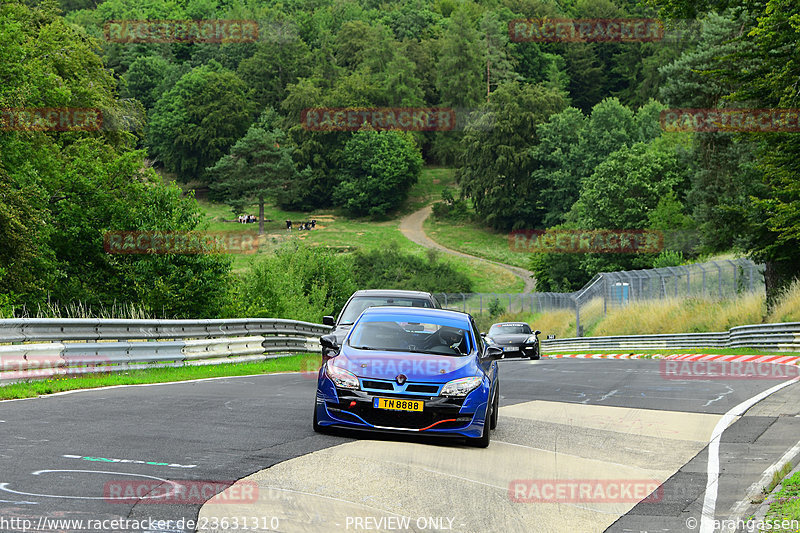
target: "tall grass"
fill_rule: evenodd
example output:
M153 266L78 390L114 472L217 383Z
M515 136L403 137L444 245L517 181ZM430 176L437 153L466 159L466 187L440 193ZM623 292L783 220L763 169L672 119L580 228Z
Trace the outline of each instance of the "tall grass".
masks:
M767 318L767 322L775 323L800 321L800 279L796 279L779 298L771 310Z
M108 319L112 318L137 319L170 318L165 316L157 317L140 305L135 303L123 302L119 303L115 302L110 306L93 306L80 301L71 302L64 305L49 300L42 304L37 304L36 309L29 308L25 306L18 308L15 313L15 318L97 318Z
M734 326L761 323L764 312L764 297L755 293L748 293L735 299L718 301L702 298L658 300L632 303L621 308L609 309L607 314L591 331L591 335L608 335L678 333L725 331Z

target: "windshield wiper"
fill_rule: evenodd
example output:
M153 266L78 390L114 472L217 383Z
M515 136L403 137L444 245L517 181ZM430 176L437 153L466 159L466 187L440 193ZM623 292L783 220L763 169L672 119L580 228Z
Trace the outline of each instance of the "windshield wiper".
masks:
M375 350L377 349L372 347L366 346L356 346L350 345L350 347L355 349L362 350Z

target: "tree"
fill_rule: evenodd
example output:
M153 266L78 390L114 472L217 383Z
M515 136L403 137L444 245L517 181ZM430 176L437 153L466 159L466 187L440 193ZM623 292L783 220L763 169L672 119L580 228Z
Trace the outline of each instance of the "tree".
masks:
M523 227L532 228L540 227L546 213L545 200L540 193L541 183L534 181L535 158L530 149L538 143L536 127L565 106L564 94L541 85L530 85L513 82L503 84L493 93L489 102L481 107L477 117L467 125L463 145L462 165L457 171L456 177L461 186L463 195L471 199L478 216L494 228L504 230Z
M259 127L255 126L250 128L245 136L232 147L229 154L222 157L213 167L208 170L213 179L211 189L215 196L229 204L235 211L242 212L244 206L256 202L259 206L259 234L264 234L264 205L267 199L274 198L279 190L288 186L288 183L297 178L297 173L288 147L284 141L285 137L279 130L267 131Z
M515 70L514 57L509 54L508 31L508 24L503 24L495 12L488 10L480 20L480 31L484 45L483 54L485 66L484 73L484 78L486 82L486 93L487 100L492 89L505 82L518 81L523 78Z
M437 87L442 105L460 108L474 108L485 100L485 87L482 83L485 68L484 53L485 43L482 44L480 34L468 14L466 8L461 7L452 13L445 32L440 41L439 58L437 65Z
M335 203L354 215L381 216L400 206L407 196L410 188L418 180L422 167L422 157L410 134L396 131L377 132L361 130L352 136L346 145L342 154L340 183L334 191L333 198Z
M224 69L215 60L207 65L195 68L180 79L174 87L165 93L156 104L148 131L148 139L151 151L164 165L167 170L178 173L180 180L207 179L205 169L215 163L247 130L253 118L254 105L250 98L250 91L237 75Z
M716 47L727 46L729 54L707 57L705 66L700 65L699 73L721 89L724 98L748 107L785 108L797 107L800 90L797 81L800 70L800 52L797 46L800 30L797 23L798 11L797 4L786 0L770 0L752 3L741 0L705 0L697 3L684 0L656 0L664 15L675 18L728 9L725 16L736 20L735 40L720 43ZM738 206L745 211L747 221L743 237L745 248L753 258L766 263L765 280L768 305L772 305L783 290L800 273L800 238L796 221L800 218L800 205L797 184L800 171L800 144L795 133L774 133L738 134L737 139L752 142L757 146L755 170L760 176L760 190L750 194L751 201ZM709 20L717 23L703 29L709 34L719 28L718 34L726 35L726 22L709 14ZM746 188L740 188L739 192L748 192ZM696 55L686 60L696 60ZM736 207L731 203L731 211Z
M309 75L310 71L309 65L311 52L307 44L298 37L293 31L280 40L267 35L265 40L257 42L255 54L243 60L238 66L237 72L240 77L248 86L254 90L254 98L262 108L269 106L277 107L286 96L287 87L302 77Z
M581 166L581 156L578 147L588 120L578 108L570 107L561 112L553 115L545 122L537 126L538 143L531 148L532 156L536 161L536 167L533 171L534 180L541 185L537 195L545 199L545 212L542 219L542 227L550 227L564 222L567 214L577 199L580 190L581 176L577 171Z
M151 109L166 90L176 67L161 56L143 56L136 59L130 66L127 72L123 76L124 84L124 94L129 97L137 98L147 109Z
M664 137L649 143L636 143L630 147L624 146L611 154L597 166L594 172L582 185L578 202L581 223L588 229L643 229L648 227L648 213L655 209L661 199L671 192L685 193L688 182L684 164L679 156L680 140Z

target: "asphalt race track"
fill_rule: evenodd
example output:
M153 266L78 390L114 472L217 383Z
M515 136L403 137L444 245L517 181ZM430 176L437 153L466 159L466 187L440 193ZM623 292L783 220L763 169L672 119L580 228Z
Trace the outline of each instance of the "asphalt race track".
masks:
M315 380L297 373L82 391L28 400L0 402L0 531L307 531L457 531L461 532L700 531L703 505L711 503L716 520L753 513L742 501L767 469L797 447L800 430L800 385L789 383L730 420L722 417L732 409L785 382L774 379L666 380L656 360L556 360L501 362L501 416L489 449L470 448L457 441L442 441L404 436L395 438L349 433L319 436L310 429ZM722 435L718 452L707 445L720 423L732 422ZM568 494L576 485L592 491ZM705 490L710 478L715 491Z

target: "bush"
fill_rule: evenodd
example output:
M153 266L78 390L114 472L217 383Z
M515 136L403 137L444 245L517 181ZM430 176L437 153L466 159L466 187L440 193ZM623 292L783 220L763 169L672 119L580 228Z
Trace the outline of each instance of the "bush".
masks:
M491 300L488 306L488 310L490 318L494 319L504 313L505 313L505 307L501 304L499 298L494 298L496 299Z
M469 218L467 203L464 199L454 197L450 189L444 189L442 192L442 202L437 202L433 205L432 212L435 218L441 220L446 220L463 221Z
M681 251L667 250L663 250L655 259L653 263L653 268L671 267L683 264L684 260L683 254Z
M472 292L472 283L468 276L455 270L450 264L442 261L434 250L429 250L425 257L401 252L394 243L387 248L367 251L359 250L354 255L354 273L359 289L388 289L417 290L431 292Z
M412 185L418 181L422 167L422 156L411 135L393 131L382 132L366 131L359 131L346 144L342 157L342 171L340 183L333 192L333 202L355 216L381 216L398 207L404 202Z
M320 323L323 316L336 314L357 287L352 276L352 261L350 257L339 255L321 248L287 245L258 261L253 266L238 282L231 305L226 314L230 317L263 317L292 319Z

